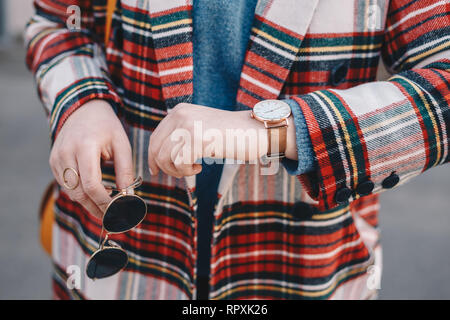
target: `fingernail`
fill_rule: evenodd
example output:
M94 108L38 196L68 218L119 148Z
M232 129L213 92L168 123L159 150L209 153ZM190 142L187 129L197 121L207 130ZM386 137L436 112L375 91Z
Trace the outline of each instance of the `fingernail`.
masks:
M149 170L150 175L153 175L153 173L150 167Z

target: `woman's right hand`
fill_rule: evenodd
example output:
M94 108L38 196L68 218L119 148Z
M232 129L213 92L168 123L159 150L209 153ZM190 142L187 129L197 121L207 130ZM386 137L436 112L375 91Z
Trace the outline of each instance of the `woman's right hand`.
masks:
M103 100L91 100L76 110L66 121L57 136L51 151L49 162L53 173L57 181L72 200L79 203L92 214L99 218L103 216L104 211L111 199L108 192L102 184L101 166L101 158L114 161L116 177L116 184L118 188L125 188L134 182L134 175L131 146L124 129L120 121L109 104ZM63 175L65 168L74 168L79 173L79 185L73 190L65 189ZM66 173L67 185L74 186L77 182L76 175L69 169Z

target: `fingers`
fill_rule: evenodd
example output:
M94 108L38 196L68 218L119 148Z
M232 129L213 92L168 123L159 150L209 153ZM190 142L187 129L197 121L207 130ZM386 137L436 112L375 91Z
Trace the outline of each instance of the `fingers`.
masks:
M100 150L94 146L86 146L76 154L82 189L85 195L87 195L88 200L80 193L79 198L88 205L94 203L101 212L105 211L107 206L111 199L106 189L102 183L102 176L100 162Z
M174 146L171 142L169 137L163 144L158 154L154 159L154 160L160 169L167 174L179 178L186 176L189 176L197 174L201 171L201 164L193 164L193 159L190 153L190 148L185 148L183 144L179 144ZM184 155L183 151L189 152L189 155Z
M117 177L116 183L118 187L123 188L133 183L133 171L131 148L122 124L108 103L102 100L91 100L81 107L68 118L53 144L50 159L50 164L53 173L59 184L64 187L63 172L66 167L72 167L78 171L79 177L79 185L73 190L64 189L71 199L80 203L89 211L100 217L103 209L104 210L111 199L108 192L102 184L101 159L114 160L115 169ZM68 183L72 185L72 180Z
M196 175L200 173L202 170L202 165L200 164L191 164L185 165L187 164L183 164L181 165L175 165L175 168L178 173L180 177Z
M184 146L180 146L177 150L172 150L171 156L171 160L175 169L181 177L186 176L191 176L200 173L202 169L202 165L194 163L196 158L191 154L191 150L187 150ZM185 151L189 152L189 156L184 154Z
M65 168L70 167L79 172L78 166L74 160L62 160L59 164L67 164L67 167L62 167L66 165L59 165L52 163L51 168L57 182L64 188L64 192L68 195L71 200L78 203L85 209L90 213L100 219L102 218L103 212L99 208L90 198L84 191L83 186L81 179L80 174L78 174L78 178L72 171L67 171L65 177L63 176ZM64 187L64 178L66 178L68 186L73 186L77 185L76 189L71 190Z
M83 206L89 213L93 215L99 219L102 219L104 211L99 208L97 204L92 201L90 197L86 194L81 184L76 189L72 190L67 190L66 188L65 192L67 193L71 200L76 202Z
M155 129L150 136L148 151L148 160L149 170L151 175L156 175L159 171L159 167L155 159L157 158L160 150L163 144L166 139L176 128L175 123L171 119L170 115L167 115L158 125Z
M121 134L116 137L112 143L113 150L114 164L116 176L116 184L119 189L125 188L131 185L134 181L134 170L132 156L132 152L130 144L128 139L125 134Z
M179 178L186 176L196 175L201 172L202 165L194 163L198 156L194 155L191 146L190 148L191 142L186 140L180 140L174 141L170 135L167 136L160 141L161 137L160 135L152 135L150 139L148 154L148 161L150 173L153 175L157 173L161 170L167 174Z
M171 158L171 153L170 151L171 147L166 144L162 144L162 148L157 151L156 152L156 156L153 157L153 160L159 169L160 169L165 173L172 176L179 178L181 177L177 171L177 170L174 165Z

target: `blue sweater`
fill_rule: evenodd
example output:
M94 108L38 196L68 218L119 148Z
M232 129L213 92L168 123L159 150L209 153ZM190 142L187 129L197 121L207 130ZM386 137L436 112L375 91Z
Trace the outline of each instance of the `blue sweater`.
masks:
M234 110L241 71L250 34L257 0L193 0L193 53L194 67L193 84L194 90L193 103L210 107L229 110ZM198 199L198 208L197 212L199 233L198 234L198 249L197 270L198 276L209 276L210 247L214 205L217 197L217 188L223 165L219 164L208 165L203 164L202 172L196 176L196 192ZM306 126L305 120L298 104L293 100L285 100L291 107L295 125L299 162L283 158L283 163L290 174L300 174L312 170L314 166L314 158L311 143Z

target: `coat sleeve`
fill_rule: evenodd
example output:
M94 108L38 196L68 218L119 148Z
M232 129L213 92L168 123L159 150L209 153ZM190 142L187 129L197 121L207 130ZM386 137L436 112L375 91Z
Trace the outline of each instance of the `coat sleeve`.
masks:
M35 14L27 25L25 32L25 41L27 49L26 63L29 68L34 74L37 83L39 96L47 113L50 127L50 135L53 142L64 123L71 114L86 102L93 99L102 99L108 101L115 110L121 102L112 83L109 78L100 38L94 31L94 18L91 0L34 0ZM67 22L76 11L67 10L71 6L78 6L73 8L79 8L80 20L79 28L72 30L67 27ZM69 20L73 22L77 20Z
M449 162L450 110L450 7L447 1L424 1L392 0L389 8L382 55L385 63L395 74L389 80L369 83L344 90L322 90L294 97L304 113L317 162L317 171L298 176L308 193L317 203L319 209L326 210L368 194L381 192L402 184L432 167Z

